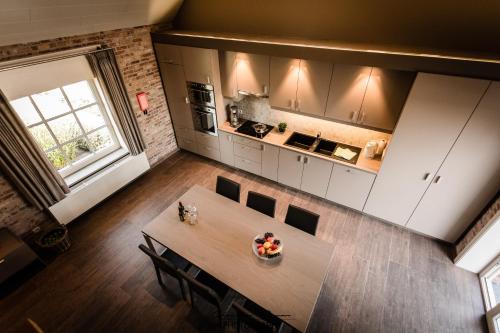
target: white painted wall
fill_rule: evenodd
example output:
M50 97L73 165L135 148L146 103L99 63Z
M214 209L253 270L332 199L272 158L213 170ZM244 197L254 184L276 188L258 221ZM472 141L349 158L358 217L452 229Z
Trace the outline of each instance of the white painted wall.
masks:
M171 21L184 0L52 0L0 0L0 45L6 45L30 42L46 39L83 34Z

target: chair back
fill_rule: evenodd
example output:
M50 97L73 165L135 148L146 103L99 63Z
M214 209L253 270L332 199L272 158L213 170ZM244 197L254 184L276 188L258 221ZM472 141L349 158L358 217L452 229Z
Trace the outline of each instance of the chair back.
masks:
M213 289L206 285L198 281L188 274L182 270L178 270L178 274L185 280L189 287L190 294L191 298L191 302L193 303L193 298L192 293L194 292L205 299L207 301L217 306L219 309L222 308L222 302L220 298L217 293Z
M216 190L216 194L217 193L237 202L240 202L240 184L222 176L217 176Z
M247 198L246 206L258 211L273 218L275 217L276 200L273 198L253 191L249 191Z
M286 224L293 226L306 232L312 235L315 235L319 219L319 215L299 207L293 205L289 205L286 216L285 221Z
M160 256L154 252L146 246L140 243L139 247L142 251L150 257L153 262L154 266L159 269L174 277L178 278L177 268L173 263L166 259Z
M233 301L232 308L236 311L237 317L237 331L240 332L240 325L244 324L249 327L260 333L274 333L276 330L274 326L270 323L259 317L242 306L234 302Z

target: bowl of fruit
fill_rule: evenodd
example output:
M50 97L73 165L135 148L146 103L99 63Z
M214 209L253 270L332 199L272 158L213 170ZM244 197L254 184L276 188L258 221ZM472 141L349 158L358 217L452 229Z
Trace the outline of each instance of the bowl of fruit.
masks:
M272 232L267 232L263 235L257 235L254 239L252 246L253 251L255 255L259 258L263 260L273 260L280 257L282 254L283 245L282 241L277 238Z

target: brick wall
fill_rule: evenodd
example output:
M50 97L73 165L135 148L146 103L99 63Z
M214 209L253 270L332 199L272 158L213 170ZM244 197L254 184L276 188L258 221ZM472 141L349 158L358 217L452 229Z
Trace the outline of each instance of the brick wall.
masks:
M74 48L88 45L103 44L113 48L131 101L141 130L147 146L146 151L150 164L155 165L178 148L177 147L164 93L150 38L151 26L143 26L62 38L30 43L5 46L0 46L0 61ZM7 226L17 234L21 234L31 229L34 224L42 223L48 220L48 216L29 206L4 177L0 174L0 226ZM142 91L147 93L150 107L147 115L143 115L138 108L135 95Z

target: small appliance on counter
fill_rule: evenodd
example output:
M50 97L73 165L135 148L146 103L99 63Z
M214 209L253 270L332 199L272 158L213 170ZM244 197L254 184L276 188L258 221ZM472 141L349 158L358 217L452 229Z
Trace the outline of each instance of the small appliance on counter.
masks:
M230 107L229 105L230 119L230 126L236 128L240 126L241 124L241 109L236 105L231 105Z
M236 129L236 132L262 139L263 138L274 128L273 126L248 120L241 125L241 126Z
M380 140L372 140L368 141L364 148L365 152L365 157L370 159L374 159L380 157L383 153L385 149L387 144L386 140L382 139Z

